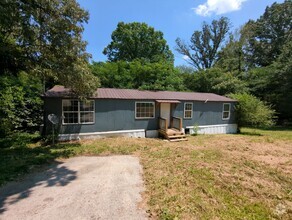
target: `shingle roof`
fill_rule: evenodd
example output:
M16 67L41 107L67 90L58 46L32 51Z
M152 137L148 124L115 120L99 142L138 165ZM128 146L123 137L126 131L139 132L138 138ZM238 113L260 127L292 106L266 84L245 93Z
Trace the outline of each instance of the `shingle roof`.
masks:
M237 101L226 97L211 93L186 92L162 91L154 91L142 90L126 89L104 88L97 88L95 95L91 98L108 99L123 99L146 100L178 100L201 101L210 101L235 102ZM47 91L44 95L44 97L70 97L70 89L66 88L62 86L54 86L53 88Z

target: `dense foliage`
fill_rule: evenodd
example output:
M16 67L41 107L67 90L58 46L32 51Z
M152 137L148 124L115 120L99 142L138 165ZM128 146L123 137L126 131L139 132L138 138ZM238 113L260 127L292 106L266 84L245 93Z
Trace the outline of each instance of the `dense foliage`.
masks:
M61 0L39 1L13 0L5 0L0 2L0 101L0 133L5 135L13 131L34 131L38 130L41 123L42 109L42 102L40 96L48 82L62 84L70 88L80 96L84 96L90 94L98 85L98 80L90 71L88 64L88 59L90 56L86 51L86 43L82 39L83 25L88 19L88 13L80 7L76 0Z
M161 62L150 63L143 60L136 59L135 61L129 62L123 61L99 63L93 63L91 67L93 74L97 76L101 79L101 86L109 88L121 88L136 89L159 90L173 90L180 91L185 89L181 76L178 71L174 69L173 64Z
M10 133L15 130L22 131L33 131L38 130L38 126L41 124L42 112L42 101L40 95L42 91L42 83L37 77L33 77L25 72L21 72L16 76L0 76L0 136L6 135Z
M16 74L20 71L25 71L30 74L33 74L42 78L54 78L54 80L66 86L70 87L79 94L90 94L97 85L97 80L91 74L88 67L88 62L89 54L85 51L86 43L82 39L83 25L88 19L88 13L80 8L79 4L74 0L29 1L21 0L6 0L0 2L0 63L1 65L0 74Z
M172 53L163 37L163 33L161 31L157 31L153 28L144 23L135 22L129 23L120 22L117 26L116 30L114 30L111 36L112 40L109 45L105 48L103 52L108 58L108 60L113 62L118 61L128 61L130 62L136 59L140 59L145 60L149 62L154 62L167 61L172 63L174 58Z
M185 89L182 78L178 71L174 68L173 61L174 57L166 42L161 31L158 31L144 23L133 22L129 23L120 22L112 34L112 40L109 45L105 48L103 52L108 58L108 62L93 62L91 69L94 75L100 78L102 87L115 88L143 89L154 90L175 90L180 91Z
M250 61L256 66L267 66L274 62L279 56L282 52L283 46L291 40L291 36L292 32L291 28L292 26L291 20L292 8L292 0L287 0L281 4L275 3L268 7L266 9L264 13L260 18L255 21L251 20L247 22L243 29L243 35L245 35L246 43L244 48L245 52L249 57Z
M267 104L259 100L259 99L252 95L245 93L241 93L243 94L234 94L228 95L232 98L235 99L239 102L238 103L235 107L238 119L238 126L241 127L269 127L273 125L274 123L273 119L275 118L275 111L270 108Z
M224 95L231 93L245 93L247 92L269 104L276 110L279 123L292 123L292 104L291 100L292 90L292 59L291 55L292 45L292 26L291 22L292 12L292 0L287 0L282 3L275 3L267 7L263 15L258 19L248 21L240 30L236 30L235 33L229 33L229 38L225 45L218 50L217 57L211 67L198 71L189 71L189 69L178 67L184 80L187 90L218 93ZM206 53L197 50L198 55L202 57ZM193 62L189 58L187 62ZM195 66L196 70L200 68Z
M184 80L184 85L190 90L200 92L209 92L216 93L222 95L239 92L246 92L250 89L247 88L247 83L236 76L231 72L227 72L219 68L212 68L204 70L189 73L183 72L186 70L181 67L176 67L181 73Z

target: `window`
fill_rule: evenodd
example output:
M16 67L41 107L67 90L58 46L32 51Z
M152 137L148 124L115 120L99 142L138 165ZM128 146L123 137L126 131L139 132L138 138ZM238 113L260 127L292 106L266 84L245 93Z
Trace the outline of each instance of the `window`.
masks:
M78 101L76 100L63 100L63 123L66 124L74 124L78 123Z
M193 109L193 103L185 103L184 106L184 118L189 119L193 118L192 117Z
M223 107L222 118L224 120L228 120L230 117L230 110L231 106L230 103L223 103Z
M83 124L90 123L94 123L94 101L87 101L83 102L79 102L80 104L80 123Z
M84 101L72 100L66 99L68 100L62 100L63 120L63 124L90 124L94 123L94 101L92 100L88 101Z
M154 106L154 102L136 102L135 114L135 118L139 119L154 118L155 107Z

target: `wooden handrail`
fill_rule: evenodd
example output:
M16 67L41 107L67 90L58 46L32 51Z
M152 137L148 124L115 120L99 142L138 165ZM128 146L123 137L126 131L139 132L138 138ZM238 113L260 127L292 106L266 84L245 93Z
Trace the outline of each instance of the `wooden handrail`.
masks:
M180 131L182 130L182 118L176 117L172 117L172 120L171 124L173 128L175 128Z
M160 129L167 130L168 128L168 120L165 118L159 117L159 127Z

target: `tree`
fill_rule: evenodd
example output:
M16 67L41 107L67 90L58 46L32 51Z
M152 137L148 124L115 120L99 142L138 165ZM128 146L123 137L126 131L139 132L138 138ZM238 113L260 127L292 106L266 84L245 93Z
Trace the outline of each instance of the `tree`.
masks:
M218 52L230 28L230 24L228 18L222 17L218 20L213 20L211 24L203 23L201 31L195 31L192 36L190 40L190 44L186 44L184 41L179 38L176 39L176 43L177 45L176 50L181 54L187 57L187 62L192 65L198 70L206 69L212 67L216 61L218 56Z
M91 66L90 67L92 71L93 74L99 78L101 83L101 87L108 88L134 88L134 76L132 72L130 72L130 67L129 69L130 63L128 62L122 61L118 61L116 62L93 62Z
M274 104L276 109L279 114L279 119L283 122L292 122L292 104L291 100L292 92L292 41L291 39L286 41L288 42L283 45L282 51L277 60L271 65L266 68L272 69L268 84L268 95L270 102Z
M0 74L16 74L23 70L31 74L37 75L44 79L49 78L53 78L57 81L65 86L72 88L77 93L89 94L97 85L97 79L91 75L88 66L88 62L89 54L85 52L86 42L82 41L83 24L88 21L88 13L80 8L79 4L74 0L26 1L28 0L6 0L0 2L0 59L1 67Z
M273 104L278 114L278 122L292 121L292 107L290 99L292 92L292 71L292 59L291 55L292 45L292 31L291 26L292 4L291 0L283 3L275 3L268 7L266 9L263 15L255 21L249 21L244 27L241 32L242 36L244 36L243 52L246 60L252 68L244 74L245 79L248 83L250 88L250 92L263 100Z
M184 89L183 83L179 73L174 69L173 65L169 63L161 62L150 63L143 60L135 60L131 62L122 61L99 63L93 63L91 67L93 74L97 76L101 79L101 83L102 87L115 88L141 89L156 90L173 90L180 91Z
M246 24L242 30L242 34L246 35L245 52L249 56L251 61L257 66L267 66L277 59L281 53L282 47L286 42L287 38L292 35L291 17L292 17L292 0L285 0L285 3L275 3L268 7L266 9L264 13L260 18L255 21L251 20Z
M242 92L248 92L247 83L243 81L236 76L231 72L226 72L219 68L211 68L204 70L198 71L191 73L183 73L182 75L184 82L184 84L188 90L198 92L207 92L216 93L222 95L226 95L231 93Z
M244 81L239 78L240 77L235 76L235 74L231 72L223 72L219 77L214 80L215 83L214 84L212 87L212 91L215 93L222 95L227 95L231 93L240 93L247 92L249 91L248 84Z
M134 22L130 23L119 22L115 31L114 30L111 36L112 40L108 46L104 49L103 53L107 56L109 61L113 62L120 61L128 61L130 62L136 59L143 59L147 61L152 62L167 61L173 63L174 58L172 53L168 46L166 41L163 37L163 33L161 31L157 31L152 27L149 26L145 23Z
M195 71L195 69L191 66L184 65L180 65L175 67L181 74L193 74Z
M42 101L40 95L42 88L42 83L40 79L24 72L20 72L15 76L11 76L4 75L0 76L0 136L6 135L13 131L38 131L38 126L42 120Z
M215 65L213 66L223 69L227 71L237 72L239 74L242 72L247 70L248 68L247 62L246 62L243 50L243 47L244 37L241 35L239 30L236 30L234 33L230 34L229 39L225 46L218 52L218 59Z
M246 126L251 127L269 127L273 125L274 125L275 113L275 111L268 105L256 97L247 93L236 93L238 94L233 94L229 95L231 99L232 98L238 101L238 103L235 108L237 117L237 120L239 128L242 127Z

